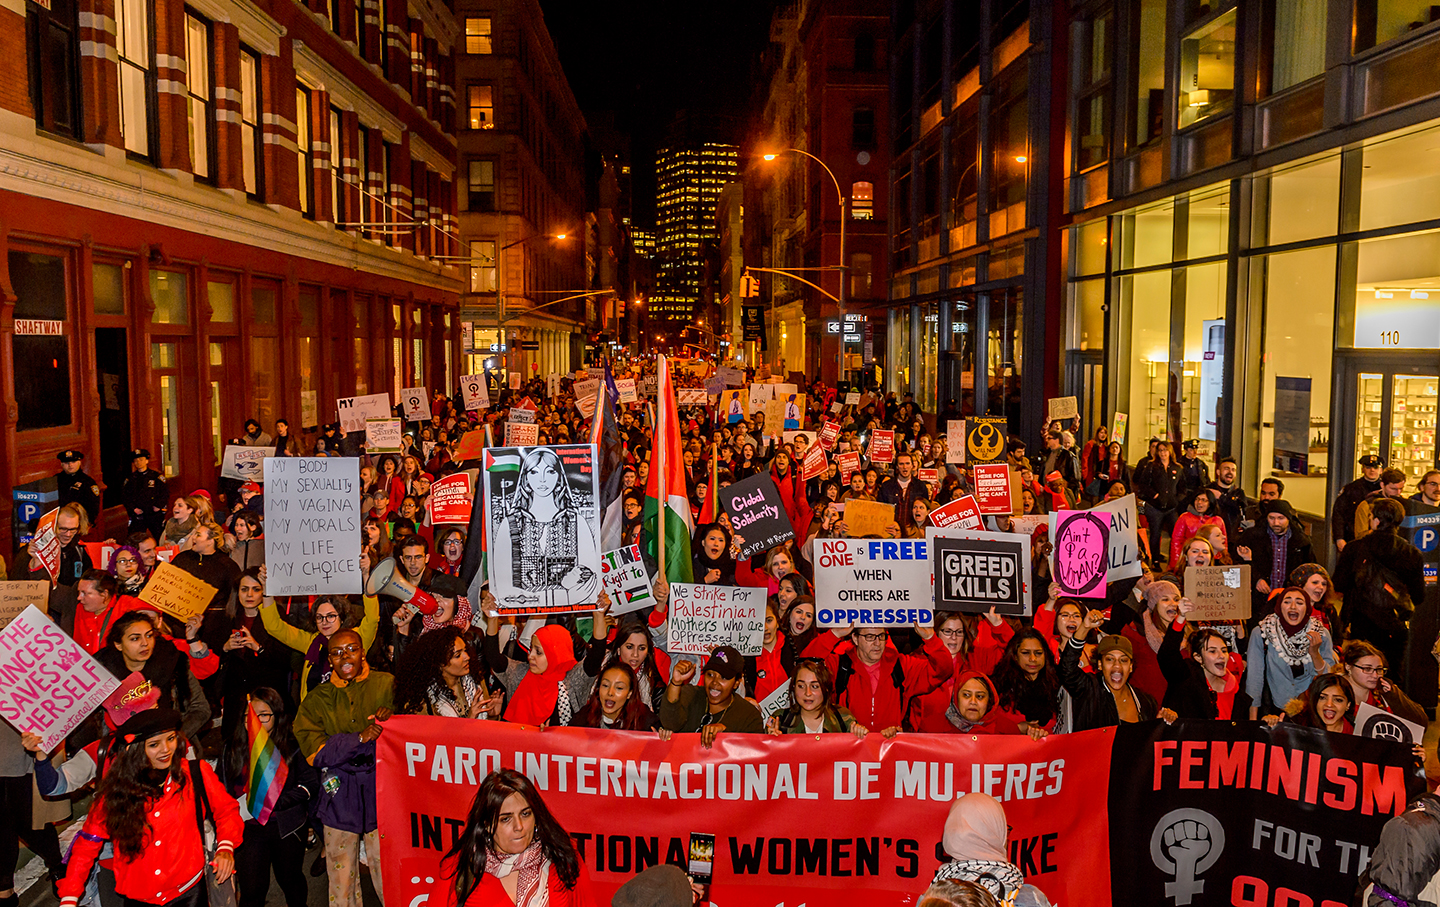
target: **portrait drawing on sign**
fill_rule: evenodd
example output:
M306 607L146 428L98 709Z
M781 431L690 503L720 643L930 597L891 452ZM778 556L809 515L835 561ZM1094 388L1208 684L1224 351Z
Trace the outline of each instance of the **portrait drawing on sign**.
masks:
M514 489L505 502L505 516L497 529L491 561L495 590L502 606L516 608L531 604L561 605L594 602L601 585L596 567L601 559L590 523L581 517L580 508L557 452L541 447L526 451Z

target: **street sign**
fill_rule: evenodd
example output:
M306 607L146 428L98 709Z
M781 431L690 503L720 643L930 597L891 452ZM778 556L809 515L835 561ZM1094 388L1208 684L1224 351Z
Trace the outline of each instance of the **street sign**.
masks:
M539 341L530 341L522 340L516 343L517 350L526 351L538 351L540 347Z

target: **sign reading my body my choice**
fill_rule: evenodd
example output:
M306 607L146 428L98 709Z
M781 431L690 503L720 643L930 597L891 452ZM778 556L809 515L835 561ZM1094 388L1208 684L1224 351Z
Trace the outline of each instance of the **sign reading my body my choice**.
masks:
M925 540L816 539L816 624L822 627L851 626L910 626L914 624L930 625L934 620L929 591L931 570Z
M777 488L768 474L761 473L726 487L721 493L723 505L730 518L732 532L744 539L739 557L748 558L776 546L795 535Z
M357 458L317 458L288 457L265 460L265 535L267 572L266 595L360 594L362 588L359 558L360 504Z

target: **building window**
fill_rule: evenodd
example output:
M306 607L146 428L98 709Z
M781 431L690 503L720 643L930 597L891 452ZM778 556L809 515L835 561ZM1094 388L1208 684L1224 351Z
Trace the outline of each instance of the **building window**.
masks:
M850 299L867 299L871 296L872 284L873 261L871 253L852 253L850 257Z
M357 132L357 143L356 156L358 177L357 181L358 199L358 208L353 219L365 225L375 220L374 207L371 194L372 186L370 173L371 169L370 148L370 131L367 127L359 126ZM367 225L359 228L361 235L368 238L373 237L373 232Z
M212 178L213 174L210 164L213 133L213 108L211 86L211 31L209 23L187 9L185 16L187 60L187 107L192 173L198 178Z
M31 96L37 126L44 130L74 138L80 138L78 50L77 39L77 16L75 0L53 0L48 8L37 4L28 5L27 42L29 51Z
M467 54L493 54L492 33L492 21L489 17L477 18L468 16L465 20L465 45Z
M1107 10L1083 23L1078 34L1076 51L1080 64L1077 79L1074 135L1076 143L1073 155L1074 169L1081 172L1109 159L1110 109L1111 100L1110 73L1113 64L1111 48L1113 14Z
M497 291L496 241L477 241L470 242L470 252L471 264L470 293L493 293Z
M854 70L858 72L868 72L874 70L876 45L874 36L866 31L858 34L854 37Z
M308 217L314 217L313 192L313 162L311 138L312 134L310 112L310 91L302 85L296 85L296 135L299 199L300 211Z
M858 107L852 111L852 146L856 148L872 148L875 144L875 118L873 109L865 107Z
M341 178L342 164L341 149L342 143L341 118L339 110L332 107L330 111L330 141L329 145L330 177L333 216L331 221L337 225L348 222L345 187Z
M874 216L874 184L865 180L852 183L850 211L852 219L861 220L871 220Z
M33 254L11 249L8 253L9 276L16 298L14 313L16 319L35 319L46 322L61 322L61 334L17 335L13 337L15 393L18 413L17 432L68 425L72 422L69 339L75 328L68 317L66 269L64 259L56 256Z
M120 128L125 150L149 158L151 151L152 114L155 88L153 48L151 39L150 0L116 0L116 29L119 72Z
M1178 126L1184 128L1211 117L1229 112L1233 105L1235 78L1235 60L1237 11L1233 9L1184 36L1180 43L1180 73L1178 93L1180 102Z
M493 86L486 84L472 84L467 87L468 94L469 128L474 129L494 129L494 121Z
M492 160L470 160L468 167L468 211L495 211L495 170L496 162Z
M263 135L259 122L259 112L263 108L259 92L259 73L260 65L258 55L243 47L240 52L241 130L242 171L245 191L252 197L257 197L261 191L261 172L259 163L263 158L261 147Z
M1355 6L1354 49L1357 53L1409 33L1430 23L1440 20L1440 11L1427 0L1357 0Z
M1166 0L1139 0L1135 7L1132 31L1136 38L1132 45L1132 70L1136 81L1131 83L1132 119L1129 147L1138 148L1160 137L1163 130L1165 105Z
M1325 66L1325 52L1328 4L1323 0L1272 0L1266 6L1266 17L1269 21L1271 37L1270 82L1268 94L1278 92L1321 74Z
M378 221L386 225L394 225L398 218L394 207L395 195L390 180L389 144L382 142L381 148L382 152L380 163L381 183L379 213ZM395 247L399 247L399 234L397 230L391 229L385 231L385 240L387 244Z

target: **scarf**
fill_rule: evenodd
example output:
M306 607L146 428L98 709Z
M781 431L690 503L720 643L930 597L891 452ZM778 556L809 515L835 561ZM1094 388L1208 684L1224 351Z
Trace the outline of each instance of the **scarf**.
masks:
M427 692L427 700L433 714L437 716L452 717L465 717L469 708L480 694L479 686L472 676L466 675L461 679L463 702L457 701L449 687L441 682L434 682ZM483 720L489 717L488 713L482 713L477 717Z
M987 675L976 671L965 671L955 679L950 703L945 713L946 720L961 733L995 733L996 714L998 705L998 695L992 682ZM971 722L962 716L955 704L954 697L961 687L971 679L979 679L984 683L989 693L989 708L979 721Z
M519 684L504 714L505 721L542 727L556 710L557 702L564 699L564 710L569 710L568 696L560 697L561 687L567 672L577 664L569 631L559 624L542 627L534 634L533 640L539 643L547 659L547 670L542 674L527 672Z
M1239 689L1239 678L1233 673L1226 673L1224 690L1217 692L1211 690L1217 709L1217 719L1222 720L1231 720L1233 713L1234 701ZM1207 677L1207 687L1209 686Z
M1023 875L1013 864L1005 862L978 860L944 862L937 870L932 882L948 879L971 882L985 889L1004 907L1014 904L1016 894L1024 883Z
M1147 610L1141 618L1141 622L1147 644L1153 652L1157 653L1163 643L1166 629L1154 627L1153 610Z
M1284 588L1286 582L1287 573L1288 541L1291 531L1289 528L1283 535L1278 535L1267 526L1266 530L1270 540L1272 549L1271 568L1268 580L1272 590Z
M449 621L442 623L435 620L433 614L422 615L422 633L443 628L447 626L454 626L463 629L470 626L473 615L473 608L467 596L457 596L454 615Z
M1308 631L1313 630L1318 632L1323 630L1323 625L1313 616L1313 612L1294 630L1289 629L1277 612L1273 612L1262 619L1258 625L1258 629L1267 645L1273 651L1287 664L1293 667L1298 667L1310 660Z
M485 871L498 879L503 879L514 873L518 873L515 901L517 907L548 907L549 901L548 879L552 864L544 854L539 841L533 841L528 847L518 854L502 854L488 849L486 855Z

